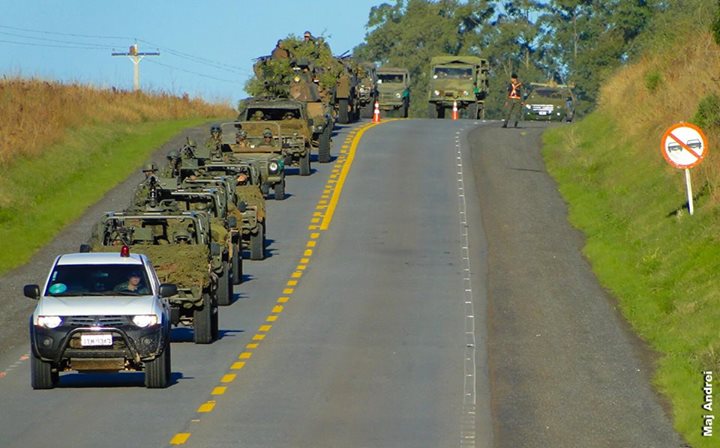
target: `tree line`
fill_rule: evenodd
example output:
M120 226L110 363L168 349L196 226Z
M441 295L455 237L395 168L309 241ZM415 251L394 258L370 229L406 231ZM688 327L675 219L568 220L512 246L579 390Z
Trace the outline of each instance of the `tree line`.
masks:
M473 0L396 0L370 9L365 42L353 49L356 57L383 65L405 67L411 71L413 106L411 110L417 117L425 113L430 58L437 55L478 55L489 60L491 67L491 94L486 106L490 116L498 116L504 100L504 89L511 73L516 72L524 82L555 82L572 85L579 100L578 112L582 114L593 108L602 81L618 67L636 56L653 30L651 24L657 15L677 13L678 3L698 5L707 4L715 12L716 6L714 0L691 0L687 3L667 0L527 0L505 1Z

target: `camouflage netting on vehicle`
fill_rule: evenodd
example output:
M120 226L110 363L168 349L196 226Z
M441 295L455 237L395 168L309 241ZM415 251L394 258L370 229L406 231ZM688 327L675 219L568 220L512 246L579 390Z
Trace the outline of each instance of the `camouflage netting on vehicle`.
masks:
M174 283L180 288L187 288L202 289L210 284L210 279L208 271L208 250L206 246L200 245L182 245L178 244L158 245L147 245L143 244L131 246L131 252L145 254L153 264L161 283ZM119 247L109 246L92 247L94 251L103 252L116 252Z
M310 70L318 80L321 87L327 91L332 90L336 85L338 76L343 70L343 64L332 55L332 51L327 43L322 38L318 38L313 42L309 43L291 35L282 40L284 48L290 52L290 59L263 58L254 65L255 77L250 79L246 85L246 91L254 96L288 97L289 93L289 86L294 74L293 67L299 63L308 63Z
M225 227L223 219L219 218L211 218L211 240L223 244L226 242L229 236L229 233Z
M257 207L257 220L264 220L265 216L265 200L258 185L238 185L236 188L236 193L239 200L245 201L248 205Z

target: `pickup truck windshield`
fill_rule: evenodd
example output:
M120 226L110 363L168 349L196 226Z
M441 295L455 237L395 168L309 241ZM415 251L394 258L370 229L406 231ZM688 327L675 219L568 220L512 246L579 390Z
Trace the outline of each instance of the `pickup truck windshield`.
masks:
M378 77L379 83L403 83L404 81L404 76L401 74L378 74L377 77Z
M152 293L148 279L142 265L112 264L93 264L91 265L57 265L50 276L45 295L50 296L79 296L148 295Z
M433 78L436 79L448 78L461 79L472 79L473 72L472 68L452 67L435 67L434 72Z

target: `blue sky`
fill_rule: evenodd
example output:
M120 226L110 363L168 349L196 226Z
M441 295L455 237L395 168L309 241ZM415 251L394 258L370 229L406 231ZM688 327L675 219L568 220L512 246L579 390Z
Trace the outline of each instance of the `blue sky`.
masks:
M6 76L18 76L87 83L103 87L132 88L133 63L126 57L112 57L111 51L125 52L137 40L140 51L160 51L160 57L146 57L140 64L140 84L144 90L165 91L177 94L187 93L213 101L230 101L233 105L245 95L243 84L252 73L252 59L270 52L278 39L291 33L300 36L307 29L315 35L325 35L335 54L350 50L364 39L370 7L385 3L381 0L293 0L163 0L114 2L98 0L0 0L0 72Z

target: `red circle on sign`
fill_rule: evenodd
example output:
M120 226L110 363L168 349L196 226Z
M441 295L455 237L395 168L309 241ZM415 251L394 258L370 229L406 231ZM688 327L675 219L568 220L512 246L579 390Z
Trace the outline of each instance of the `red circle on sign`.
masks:
M691 123L681 122L670 127L663 135L661 142L661 151L663 156L668 163L673 166L680 169L687 169L692 168L700 163L701 163L708 151L707 138L701 128ZM703 148L703 152L697 157L696 161L688 165L679 164L674 161L667 155L666 146L666 142L672 132L675 130L683 127L690 128L698 132L702 140Z

